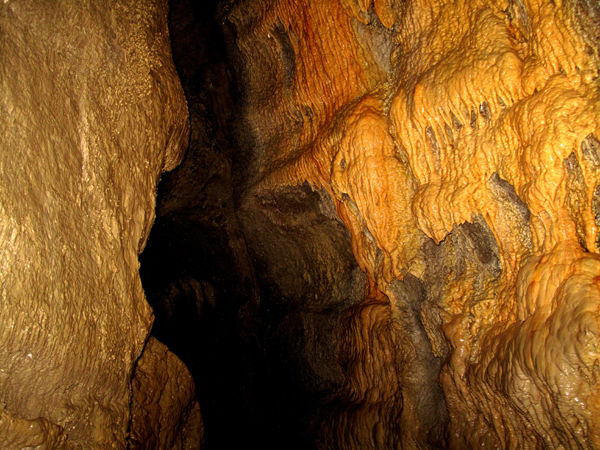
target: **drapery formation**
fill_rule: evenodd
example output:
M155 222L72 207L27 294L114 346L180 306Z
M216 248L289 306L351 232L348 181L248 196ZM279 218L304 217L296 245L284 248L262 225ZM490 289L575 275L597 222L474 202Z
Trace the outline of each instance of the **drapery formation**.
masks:
M350 233L354 257L369 277L363 302L348 311L341 353L347 382L344 394L323 409L333 424L321 433L324 449L375 445L384 448L446 443L452 448L498 447L507 448L594 448L598 446L598 311L599 307L598 208L600 158L597 7L590 2L526 1L353 1L296 2L281 0L260 3L234 2L225 16L235 30L236 55L245 98L242 108L245 138L252 143L247 198L303 183L326 191L333 199L337 213ZM422 389L434 392L427 399Z

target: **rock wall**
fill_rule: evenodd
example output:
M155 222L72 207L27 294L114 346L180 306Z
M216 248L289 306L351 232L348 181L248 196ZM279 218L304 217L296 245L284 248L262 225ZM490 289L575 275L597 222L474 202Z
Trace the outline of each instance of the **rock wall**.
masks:
M298 198L320 197L320 221L337 216L349 231L355 260L368 277L362 280L361 299L344 305L337 332L300 320L293 322L319 336L335 336L339 346L327 358L340 374L334 395L312 404L314 416L327 419L312 431L319 448L600 448L598 428L599 266L598 210L599 130L599 13L596 3L584 1L516 0L437 1L327 0L320 2L274 0L259 3L242 0L227 3L222 16L240 92L235 133L241 156L236 173L240 215L254 261L269 261L258 273L260 284L277 286L274 297L296 311L312 307L313 273L340 282L332 273L347 263L324 258L318 249L303 250L305 245L327 248L327 238L319 235L317 223L303 224L296 217ZM318 289L335 305L342 305L333 286ZM301 348L293 350L295 368L309 361ZM288 292L303 292L292 308ZM305 256L306 264L299 264L297 252Z
M132 381L131 420L129 448L144 450L148 449L175 450L196 450L202 447L204 429L199 404L194 398L195 390L194 381L187 367L163 344L151 336L146 345L142 356L136 365L134 377Z
M154 319L140 283L138 259L154 219L154 199L160 173L180 163L189 131L186 104L171 57L165 1L53 2L5 0L0 7L0 286L0 438L3 448L199 448L204 430L191 376L199 380L198 401L206 412L207 448L262 444L263 448L600 448L599 421L600 185L599 96L600 8L590 0L419 0L227 1L218 7L179 2L174 9L180 70L192 109L192 145L185 166L168 178L159 205L158 235L171 236L171 242L145 254L148 296L160 317L154 333L178 350L190 370L149 333ZM224 38L210 20L193 22L191 16L218 15ZM198 57L194 64L184 62L188 52ZM208 31L220 37L212 44Z
M143 249L154 218L155 194L161 171L172 169L182 158L189 130L185 99L171 59L166 1L74 1L40 2L24 0L5 0L0 7L0 199L0 391L2 448L126 448L130 429L131 382L136 362L141 355L154 318L145 298L138 272L138 254Z

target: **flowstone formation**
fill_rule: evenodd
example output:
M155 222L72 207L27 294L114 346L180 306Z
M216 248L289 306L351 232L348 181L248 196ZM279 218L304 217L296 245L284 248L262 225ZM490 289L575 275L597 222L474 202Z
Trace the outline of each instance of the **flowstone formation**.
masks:
M323 425L313 430L319 448L600 448L599 335L600 294L599 219L600 122L599 81L600 8L592 1L511 0L397 1L387 0L327 0L319 2L276 0L231 2L222 15L240 88L238 143L245 156L239 209L246 232L261 233L252 211L262 210L270 224L302 240L279 199L309 184L324 204L330 203L350 234L354 257L366 275L361 301L346 303L339 327L338 367L345 380L315 413ZM253 257L268 259L269 251L248 240ZM281 238L274 232L264 233L275 247ZM311 268L297 266L311 285ZM314 258L314 265L335 264Z
M143 409L148 393L160 391L171 401L170 406L157 401L155 407L174 417L182 411L201 428L199 412L186 414L194 393L190 375L174 355L155 341L148 342L149 354L143 353L153 319L140 282L138 256L144 246L154 217L155 192L161 171L172 169L182 158L189 131L185 99L170 54L166 1L46 1L6 0L0 6L0 249L0 446L4 449L126 449L131 435L142 435L148 428L162 431L146 448L177 448L167 420L151 408ZM133 375L137 361L144 372ZM132 420L132 402L139 414ZM157 352L163 357L160 364L154 362Z

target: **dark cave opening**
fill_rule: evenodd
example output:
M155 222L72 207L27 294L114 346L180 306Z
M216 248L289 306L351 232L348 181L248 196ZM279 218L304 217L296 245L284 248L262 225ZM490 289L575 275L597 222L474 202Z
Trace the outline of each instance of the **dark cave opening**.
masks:
M159 188L156 211L157 217L146 248L140 258L140 273L148 301L154 310L155 317L152 334L181 358L193 375L206 429L206 448L233 448L245 442L256 442L262 434L259 430L266 409L256 402L264 380L261 350L256 337L256 323L242 323L238 318L240 308L255 309L257 289L243 246L243 239L235 216L231 179L231 145L225 128L233 109L223 35L216 21L218 1L193 2L194 1L171 1L169 22L173 56L187 100L191 124L190 144L183 162L175 171L163 175ZM242 340L236 328L239 324L247 334L246 341ZM242 245L230 245L230 241L239 241ZM237 433L230 432L235 422Z
M249 156L235 120L239 97L235 85L235 73L228 58L224 32L219 22L219 1L171 0L169 22L173 56L187 99L191 124L190 144L183 163L172 172L163 174L158 193L155 222L147 245L140 259L140 272L146 296L155 316L152 334L182 359L193 375L204 421L206 449L226 449L255 444L265 448L313 448L309 430L313 427L315 404L324 402L340 384L338 373L324 377L316 376L314 367L300 367L303 353L309 345L326 348L330 354L337 342L307 343L307 335L314 332L313 322L336 337L336 322L327 318L340 316L343 308L338 305L307 304L306 297L317 297L323 283L316 283L310 292L293 292L302 288L294 272L298 267L315 272L323 269L308 266L310 240L300 242L281 231L290 224L275 227L263 212L255 213L241 205ZM361 277L349 249L347 232L339 222L320 213L322 196L306 187L287 191L286 198L262 199L258 211L268 211L278 207L289 208L288 203L296 205L298 222L291 226L297 230L320 226L324 235L333 227L346 261L345 271L353 277ZM333 361L325 361L324 371L336 372ZM350 295L356 302L360 295Z

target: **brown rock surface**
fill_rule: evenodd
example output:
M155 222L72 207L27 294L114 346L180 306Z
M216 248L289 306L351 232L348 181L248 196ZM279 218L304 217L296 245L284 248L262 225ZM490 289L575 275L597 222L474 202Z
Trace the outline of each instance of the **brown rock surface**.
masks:
M46 2L6 0L0 6L0 207L0 388L2 448L126 448L130 414L131 380L136 360L140 356L152 323L152 311L146 303L138 272L138 254L144 246L154 215L155 190L161 171L171 169L180 161L188 134L187 106L170 56L166 1L68 1Z
M150 337L136 366L135 374L132 381L131 428L130 448L135 449L193 450L201 448L203 437L203 425L199 405L194 399L194 382L187 368L168 348L153 337Z

